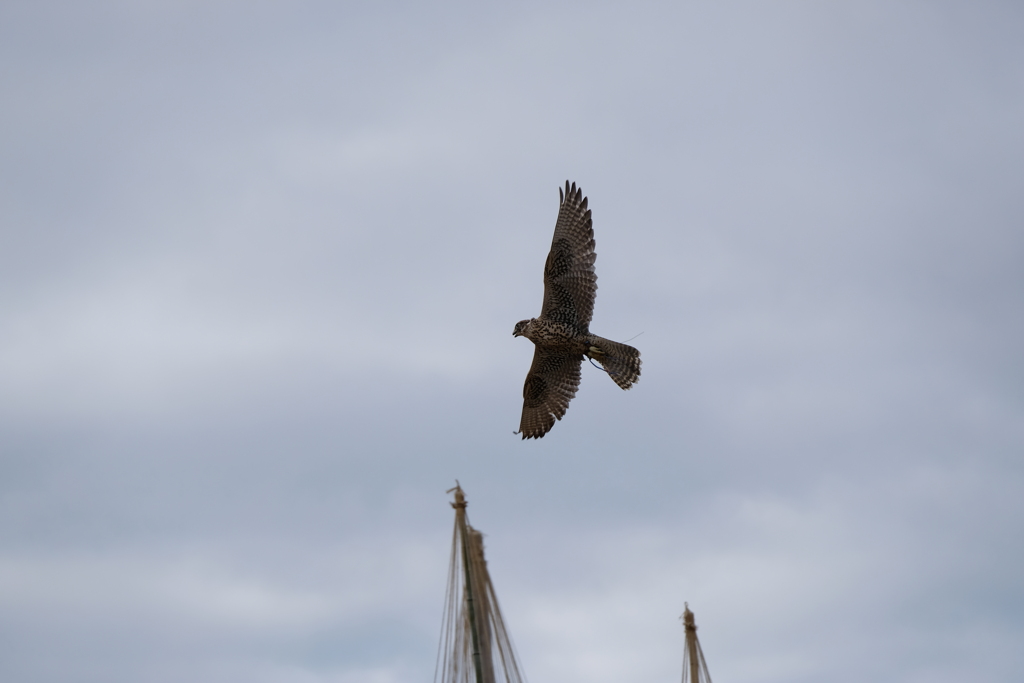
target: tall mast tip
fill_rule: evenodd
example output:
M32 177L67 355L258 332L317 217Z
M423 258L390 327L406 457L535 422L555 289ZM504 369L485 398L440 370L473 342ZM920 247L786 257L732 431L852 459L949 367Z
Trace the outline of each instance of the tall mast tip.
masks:
M456 482L456 486L445 493L450 493L454 492L455 502L451 503L452 507L458 509L464 509L467 505L463 491L457 479Z

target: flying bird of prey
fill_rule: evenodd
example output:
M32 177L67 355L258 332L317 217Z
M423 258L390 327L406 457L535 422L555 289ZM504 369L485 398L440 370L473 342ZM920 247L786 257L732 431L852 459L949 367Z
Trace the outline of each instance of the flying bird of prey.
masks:
M524 385L524 401L520 430L523 439L543 437L565 413L578 388L581 377L581 364L585 357L598 361L616 384L627 390L640 378L640 352L633 347L591 334L589 330L597 287L594 264L596 259L591 213L581 190L567 181L564 195L560 187L560 206L551 248L544 269L544 297L540 317L517 322L512 336L524 336L535 344L534 358Z

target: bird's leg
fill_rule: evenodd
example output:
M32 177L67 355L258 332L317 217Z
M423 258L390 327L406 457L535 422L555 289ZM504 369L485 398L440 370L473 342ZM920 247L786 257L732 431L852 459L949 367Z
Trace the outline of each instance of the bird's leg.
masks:
M603 366L603 362L607 354L601 349L595 346L590 346L586 355L591 364L610 375L614 375L619 373L613 373ZM601 366L594 362L595 358L602 363Z

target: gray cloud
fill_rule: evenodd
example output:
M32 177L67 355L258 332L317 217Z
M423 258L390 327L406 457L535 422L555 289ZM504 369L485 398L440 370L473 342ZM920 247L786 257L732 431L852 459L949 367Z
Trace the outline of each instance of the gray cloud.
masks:
M431 6L244 5L227 2L12 5L0 10L0 82L6 95L0 120L0 672L9 680L413 681L431 676L452 520L443 491L458 477L466 488L510 626L531 680L659 680L678 675L682 632L675 618L689 600L716 681L1019 680L1022 492L1022 165L1021 12L1013 4L871 3L844 8L778 4ZM541 443L513 438L530 347L509 335L514 322L537 312L558 187L568 176L585 188L595 215L600 290L593 327L612 339L638 336L645 376L627 395L588 366L571 411Z

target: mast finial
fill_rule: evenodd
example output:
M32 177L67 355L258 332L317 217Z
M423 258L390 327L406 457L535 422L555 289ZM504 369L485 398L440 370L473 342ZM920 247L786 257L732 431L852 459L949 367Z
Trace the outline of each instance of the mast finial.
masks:
M683 622L684 626L689 630L690 629L696 630L696 627L693 613L688 606L688 602L684 602L684 613L679 617Z
M456 480L456 487L450 489L445 493L450 493L454 492L455 502L451 503L452 507L458 509L465 509L468 503L466 502L465 497L458 480Z

